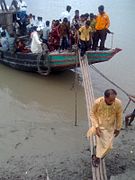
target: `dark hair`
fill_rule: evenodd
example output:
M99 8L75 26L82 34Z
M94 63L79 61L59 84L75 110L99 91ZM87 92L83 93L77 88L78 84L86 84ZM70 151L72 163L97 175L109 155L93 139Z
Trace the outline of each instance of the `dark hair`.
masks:
M1 34L1 37L6 37L6 34L4 30Z
M108 98L109 97L112 95L117 95L117 92L113 89L107 89L106 91L105 89L104 96L104 97Z
M79 24L75 24L75 29L78 30L79 30L80 26L79 28Z
M83 15L87 18L90 16L88 15L90 14L86 13Z
M87 27L88 26L90 26L90 21L88 19L86 22Z
M30 12L29 17L33 17L33 16Z
M55 23L55 25L59 25L60 24L59 20L56 20Z
M90 18L94 18L94 14L92 13L90 13Z
M50 25L50 21L46 21L46 26L49 26Z
M31 28L31 32L37 31L37 26L34 26Z
M67 20L69 19L65 18L64 17L63 22L67 23L69 21Z
M98 8L98 10L103 11L104 11L104 6L102 5L101 4Z
M83 14L79 17L84 18L86 16Z
M79 10L75 10L75 13L79 13Z
M71 6L67 5L66 10L69 11L71 10Z
M41 22L43 18L41 17L39 17L39 19Z

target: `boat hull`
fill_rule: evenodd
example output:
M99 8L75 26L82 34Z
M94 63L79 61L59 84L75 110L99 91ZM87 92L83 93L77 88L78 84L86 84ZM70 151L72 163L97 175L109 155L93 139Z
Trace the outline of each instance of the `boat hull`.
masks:
M79 63L78 54L73 52L69 53L51 53L48 55L44 56L40 56L30 53L26 54L22 53L12 54L14 53L7 52L5 53L1 52L0 57L0 63L12 67L12 68L24 71L31 72L39 72L39 68L42 71L46 70L48 67L49 65L50 70L53 71L59 71L68 69L72 69L76 67L76 63L77 64L79 68ZM87 53L88 61L89 65L95 63L103 62L107 61L113 57L114 55L120 51L120 49L116 48L117 49L113 49L104 51L87 51Z

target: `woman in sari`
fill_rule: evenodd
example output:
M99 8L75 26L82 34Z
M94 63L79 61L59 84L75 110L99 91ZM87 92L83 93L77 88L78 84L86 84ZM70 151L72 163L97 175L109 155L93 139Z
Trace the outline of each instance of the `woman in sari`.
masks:
M48 43L50 51L58 50L60 46L60 24L58 20L56 20L54 26L53 26L49 36Z

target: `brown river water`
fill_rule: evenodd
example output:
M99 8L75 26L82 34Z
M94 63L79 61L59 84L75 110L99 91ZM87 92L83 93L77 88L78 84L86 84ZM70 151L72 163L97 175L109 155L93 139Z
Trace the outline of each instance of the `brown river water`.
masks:
M76 180L83 180L91 179L90 165L89 156L90 154L88 150L89 144L86 138L86 134L88 127L85 100L83 88L81 81L78 85L78 97L77 101L78 111L78 126L74 127L75 93L73 87L75 75L73 71L68 71L61 73L53 74L48 77L44 77L37 74L22 72L0 65L0 160L1 164L0 171L0 177L10 177L10 179L15 179L18 175L19 179L44 179L43 176L46 168L48 169L51 179L59 180L63 179ZM135 16L135 4L134 0L109 0L111 1L99 0L45 0L26 0L28 7L28 11L34 14L43 16L45 20L59 18L61 12L65 10L65 6L69 3L72 7L72 15L76 9L80 9L80 13L91 12L97 13L97 7L102 4L104 4L106 12L110 15L111 23L110 30L114 32L113 43L113 47L118 47L123 50L110 60L111 61L95 65L100 71L130 94L135 95L135 60L134 56L135 50L135 26L134 22ZM91 69L91 73L95 97L101 96L106 88L115 88L118 92L118 96L122 99L124 107L129 99L120 91ZM112 35L108 35L108 39L106 43L110 48ZM126 112L132 111L133 105L131 103Z

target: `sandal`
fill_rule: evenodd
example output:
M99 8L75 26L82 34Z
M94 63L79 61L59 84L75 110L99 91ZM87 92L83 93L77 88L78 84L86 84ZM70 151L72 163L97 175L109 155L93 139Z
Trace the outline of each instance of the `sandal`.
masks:
M100 159L95 156L97 155L92 155L92 163L93 167L98 167L100 162Z

